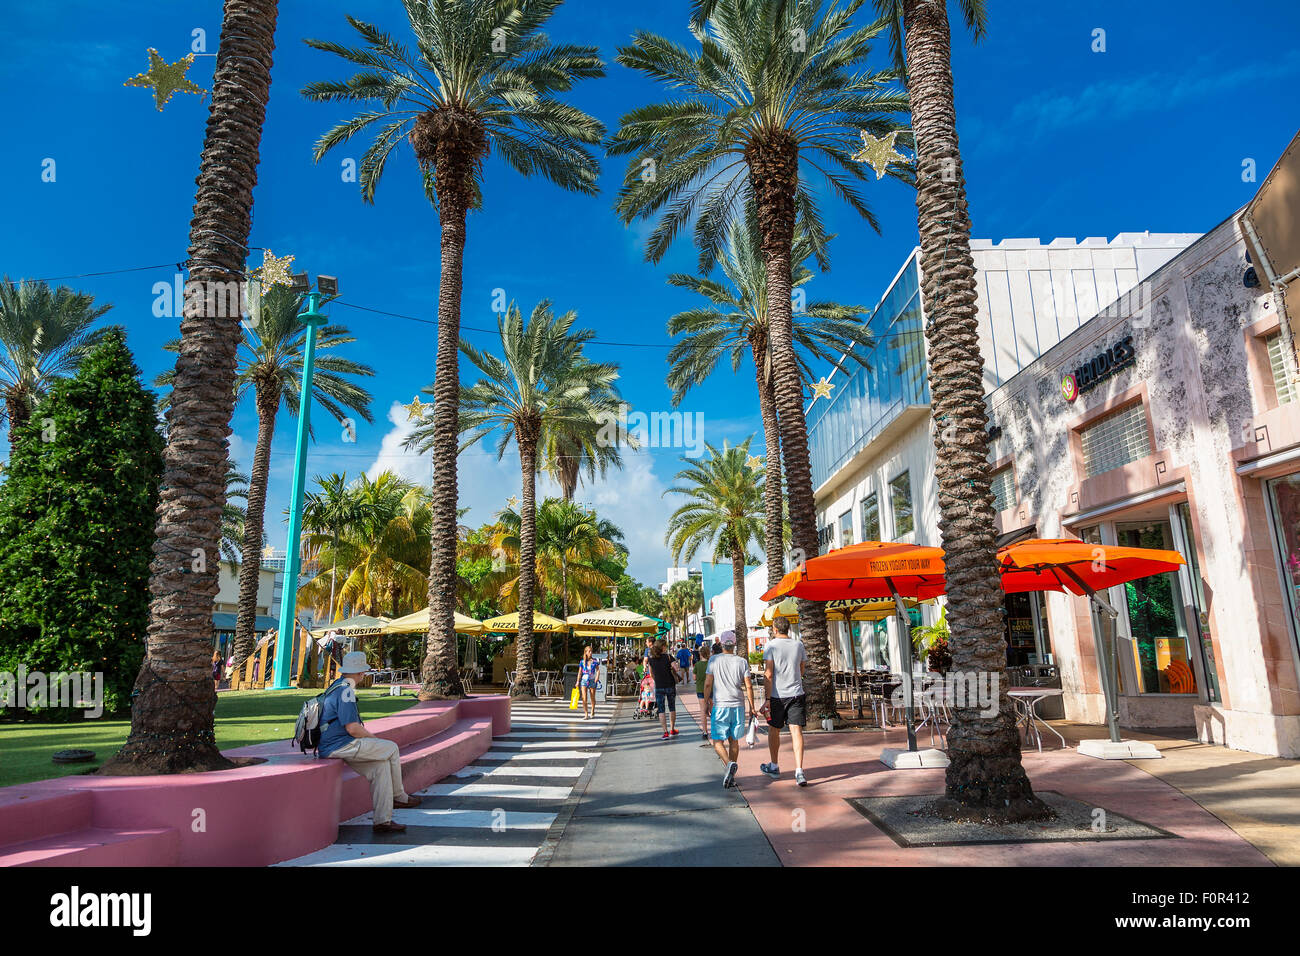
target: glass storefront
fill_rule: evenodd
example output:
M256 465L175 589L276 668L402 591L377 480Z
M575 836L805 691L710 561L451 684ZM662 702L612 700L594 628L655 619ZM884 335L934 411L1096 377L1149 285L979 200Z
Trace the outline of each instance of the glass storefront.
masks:
M1045 595L1041 591L1006 595L1004 607L1004 623L1007 646L1007 665L1011 667L1053 663Z
M1300 475L1291 475L1266 482L1272 512L1279 560L1286 592L1284 596L1291 624L1293 638L1300 643Z
M1191 658L1192 647L1183 610L1186 603L1182 594L1177 573L1171 572L1138 579L1123 585L1124 603L1139 694L1197 694L1195 671ZM1117 544L1121 546L1175 550L1173 536L1169 521L1154 520L1145 522L1117 523L1116 528Z

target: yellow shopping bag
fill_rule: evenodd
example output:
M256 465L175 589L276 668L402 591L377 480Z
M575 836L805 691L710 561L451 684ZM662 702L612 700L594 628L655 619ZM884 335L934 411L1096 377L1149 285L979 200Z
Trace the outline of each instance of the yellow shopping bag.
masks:
M580 701L580 690L575 686L572 692L569 705L569 710L574 710L578 709Z

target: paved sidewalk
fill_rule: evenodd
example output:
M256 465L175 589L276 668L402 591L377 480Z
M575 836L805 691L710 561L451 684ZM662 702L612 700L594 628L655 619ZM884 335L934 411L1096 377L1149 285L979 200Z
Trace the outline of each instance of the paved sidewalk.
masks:
M679 737L661 741L659 720L633 719L636 702L623 702L590 780L566 826L549 864L555 866L777 866L780 861L739 791L722 789L723 766L710 746L705 747L700 727L684 705L688 696L679 692L677 700ZM695 703L693 685L682 685Z
M887 731L817 732L806 735L805 767L810 786L798 789L794 782L790 739L784 734L781 755L782 777L773 781L758 770L759 763L769 759L765 740L752 750L742 746L737 782L783 865L896 866L1269 866L1270 857L1187 795L1143 767L1156 761L1102 761L1067 750L1025 751L1022 760L1036 790L1051 790L1173 833L1179 839L1056 842L902 848L847 803L849 797L943 793L944 770L890 770L878 761L883 747L906 747L906 733L899 727ZM693 694L688 705L699 712ZM928 733L918 743L928 745Z

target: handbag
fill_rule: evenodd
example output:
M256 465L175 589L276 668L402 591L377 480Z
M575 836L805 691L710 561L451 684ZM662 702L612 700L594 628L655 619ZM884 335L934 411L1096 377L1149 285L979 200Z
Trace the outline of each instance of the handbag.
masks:
M580 701L580 690L575 686L571 694L569 705L569 710L574 710L578 709Z
M746 736L746 743L749 748L753 748L756 744L757 740L758 721L756 716L751 718L750 724Z

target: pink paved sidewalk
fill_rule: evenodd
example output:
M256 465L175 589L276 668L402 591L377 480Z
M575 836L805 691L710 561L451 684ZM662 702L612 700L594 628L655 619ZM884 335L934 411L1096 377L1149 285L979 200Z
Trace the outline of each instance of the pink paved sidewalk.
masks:
M906 748L905 730L807 733L804 768L810 785L799 789L793 780L793 756L788 733L782 736L781 778L774 780L759 772L759 764L768 760L766 729L760 724L760 741L750 750L742 741L737 782L770 842L785 865L844 866L1080 866L1195 866L1269 866L1268 858L1224 823L1176 789L1125 761L1102 761L1065 750L1025 751L1023 763L1036 790L1051 790L1174 833L1182 839L1092 841L909 848L899 846L845 801L850 797L943 793L944 770L890 770L878 761L885 746ZM677 697L698 720L702 703L690 687ZM921 747L929 744L928 729L918 735Z

